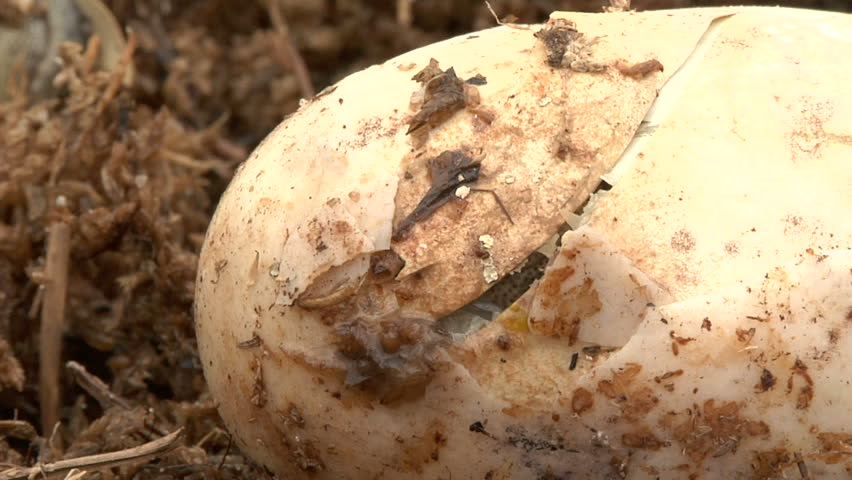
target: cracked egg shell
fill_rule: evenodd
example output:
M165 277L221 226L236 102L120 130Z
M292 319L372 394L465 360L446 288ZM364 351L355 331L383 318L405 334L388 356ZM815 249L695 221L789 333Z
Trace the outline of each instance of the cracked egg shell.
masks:
M624 253L679 300L708 293L741 280L741 271L765 271L805 250L852 248L852 74L852 63L822 58L827 48L841 55L852 52L852 15L800 10L792 14L768 10L780 20L755 23L751 15L736 15L719 20L710 28L690 62L664 90L643 125L643 133L634 140L615 169L604 177L615 186L591 200L583 222L606 234L615 247Z
M576 310L594 321L581 324L576 340L550 335L529 322L529 308L543 308L534 288L484 328L458 340L436 329L437 319L473 301L490 286L482 274L486 265L503 277L560 230L565 214L581 206L626 149L665 83L702 48L711 59L719 46L705 41L708 27L756 55L744 33L821 21L823 43L849 30L848 16L783 9L733 8L636 13L565 14L587 38L606 37L591 49L594 62L612 65L658 60L664 68L636 78L612 67L597 73L583 73L547 66L548 53L530 30L498 27L425 47L348 77L307 103L271 133L237 172L211 222L200 257L195 304L199 350L211 393L238 447L274 472L288 478L531 478L576 475L593 478L639 478L734 475L764 478L796 467L801 458L814 472L838 478L848 468L849 416L839 402L820 399L807 411L793 411L802 386L849 396L835 374L848 359L849 255L807 256L778 270L792 281L766 285L748 263L733 282L747 282L751 289L695 300L670 296L680 292L633 255L617 257L624 244L608 245L609 227L566 234L566 244L602 244L604 248L584 256L583 269L636 279L610 282L591 308ZM765 300L793 298L805 308L754 333L754 339L773 338L766 350L802 357L823 346L812 334L811 316L818 315L839 346L819 362L804 362L812 385L793 366L763 362L755 349L734 348L750 306ZM409 134L409 123L429 99L429 87L411 78L434 60L446 88L460 88L447 69L463 81L481 74L474 91L461 85L465 105L449 100L455 111ZM463 198L436 198L443 203L395 240L395 230L427 195L434 180L429 161L453 151L446 164L460 167L457 184L471 188ZM754 386L764 381L763 367L778 379L772 393L752 400ZM699 340L697 328L712 309L714 336ZM724 353L708 364L696 345L703 341ZM687 138L703 139L700 125L678 122ZM591 292L583 283L559 286L558 293ZM789 424L792 418L808 427L809 437L787 437L804 432ZM796 341L783 343L783 326L791 328ZM744 306L726 317L731 297ZM646 303L645 310L630 300L635 290ZM670 316L679 322L668 329L658 326Z

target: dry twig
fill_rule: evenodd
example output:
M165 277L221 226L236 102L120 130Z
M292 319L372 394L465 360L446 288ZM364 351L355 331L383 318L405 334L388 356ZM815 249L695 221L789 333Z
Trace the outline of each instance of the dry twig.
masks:
M55 222L50 228L47 241L46 268L47 283L45 287L44 301L42 311L40 334L40 393L40 404L42 433L51 432L58 421L60 395L59 376L64 319L68 279L68 269L70 249L70 226L63 222Z
M105 411L114 405L126 410L131 408L130 404L124 399L110 391L109 386L99 378L87 371L85 367L77 362L73 361L66 362L66 369L72 374L78 385L98 401L98 402Z
M412 15L412 0L397 0L396 5L397 23L402 26L407 27L411 26L413 18Z
M277 0L266 0L265 5L269 13L270 19L279 39L279 49L274 50L277 60L285 67L292 67L299 83L301 91L302 97L306 99L312 98L315 93L306 64L296 48L293 44L289 35L289 29L285 20L282 14Z
M42 479L46 480L64 477L75 470L94 470L115 467L127 463L148 460L166 453L177 446L177 442L183 431L183 427L159 439L134 447L114 452L92 455L42 464L26 468L16 467L0 472L0 480L19 480Z
M498 25L504 26L515 29L522 30L529 30L529 27L510 22L505 22L500 19L496 13L488 0L485 0L485 4L487 8L491 14Z
M112 74L110 83L101 98L96 108L95 115L97 117L101 115L108 104L114 100L126 77L128 69L132 68L133 55L137 46L137 36L133 30L129 30L128 35L127 44L117 65Z

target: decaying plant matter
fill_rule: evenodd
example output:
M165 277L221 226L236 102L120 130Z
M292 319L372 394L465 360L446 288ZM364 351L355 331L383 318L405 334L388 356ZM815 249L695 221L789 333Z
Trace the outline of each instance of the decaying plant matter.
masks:
M134 447L183 426L188 429L189 438L163 466L182 464L187 458L224 453L228 435L208 437L208 451L189 447L217 425L211 402L203 398L203 381L194 362L195 348L189 315L197 248L211 207L210 184L229 175L241 149L229 143L216 125L206 130L189 129L165 109L154 109L137 102L122 84L124 68L109 72L94 70L91 61L99 52L82 49L77 43L61 46L61 70L53 83L57 95L41 99L30 95L23 82L13 88L10 100L0 107L0 234L0 311L4 336L15 344L15 352L5 349L6 385L20 392L12 406L28 418L36 392L41 392L42 435L46 437L35 460L47 466L65 459ZM124 401L117 405L90 406L91 400L77 392L73 405L63 403L76 386L60 362L61 355L99 360L87 362L94 371L111 377L110 392ZM172 400L164 402L150 396L151 388L169 390ZM145 462L136 461L118 469L128 475L138 471ZM6 446L5 461L20 464L23 460ZM42 311L42 335L28 333ZM18 379L16 356L28 374L25 382ZM131 37L125 56L129 62L136 40ZM34 375L40 351L42 377ZM92 408L101 412L100 418L91 417ZM64 262L64 268L55 269L52 262ZM47 262L38 260L47 248ZM219 458L207 460L215 466Z

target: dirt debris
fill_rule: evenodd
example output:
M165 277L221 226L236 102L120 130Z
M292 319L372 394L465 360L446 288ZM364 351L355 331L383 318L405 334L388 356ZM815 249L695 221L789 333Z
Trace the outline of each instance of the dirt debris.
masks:
M431 59L429 64L411 78L422 84L421 90L415 93L412 98L412 105L419 110L409 121L408 135L424 128L431 129L442 123L467 106L476 106L479 102L479 94L474 85L481 84L486 80L479 74L465 82L457 76L453 67L449 67L446 71L441 70L437 60Z
M589 38L579 31L575 23L563 18L552 19L540 30L533 34L544 44L548 65L558 68L566 68L576 72L604 72L609 65L594 60L592 53L592 47L601 39L597 38Z
M413 226L418 222L428 217L453 198L457 188L475 183L479 179L481 160L473 158L461 151L444 151L438 156L428 160L428 165L431 178L431 186L414 210L403 219L396 228L392 237L394 241L405 239Z
M32 444L39 453L26 462L49 462L136 447L185 426L191 443L219 425L214 411L177 420L174 403L201 404L206 394L192 331L191 310L197 251L212 208L217 185L223 185L242 154L230 155L220 147L233 141L221 136L221 128L196 129L180 121L164 105L157 108L139 102L121 82L122 69L110 72L91 69L92 45L64 44L60 49L61 66L52 96L39 97L19 88L0 108L0 226L3 236L0 260L0 320L4 387L18 391L3 400L3 410L35 425L42 414L54 428L42 426ZM132 408L106 408L85 395L70 373L56 370L39 384L39 356L44 354L47 334L63 345L50 348L65 359L79 359L108 390L104 392L126 400ZM53 278L47 235L59 227L67 228L63 253L70 264L66 278ZM124 478L145 473L144 461L110 469ZM45 382L53 385L56 405L51 412L40 408L39 395L45 394ZM8 450L1 456L22 467L25 456ZM223 451L224 439L209 443L204 456ZM180 455L165 459L161 466L180 464ZM43 333L37 336L39 313L51 323L42 323ZM50 293L57 287L68 287L60 296ZM60 368L59 357L50 359L54 369ZM130 41L126 58L134 55Z

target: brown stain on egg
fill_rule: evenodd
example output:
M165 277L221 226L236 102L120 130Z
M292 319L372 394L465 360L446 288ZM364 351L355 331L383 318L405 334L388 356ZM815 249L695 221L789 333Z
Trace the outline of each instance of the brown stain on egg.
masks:
M285 425L292 428L304 429L306 423L303 415L298 407L294 403L290 402L290 403L284 412L279 412L279 415Z
M569 345L573 345L577 339L582 321L599 312L603 308L597 290L593 288L594 282L591 278L586 278L581 285L574 286L559 296L558 300L556 320L546 333L555 336L567 338Z
M284 440L285 444L290 444L290 459L298 468L312 476L325 469L325 465L321 457L318 449L313 441L304 439L298 439L298 441L294 440Z
M347 222L343 221L335 221L333 224L333 229L335 233L342 235L348 234L352 233L353 229L352 225Z
M735 255L739 253L739 242L735 241L730 241L725 243L724 248L725 252L731 256Z
M763 368L759 381L755 386L755 390L758 392L765 392L773 388L777 381L776 377L767 369Z
M546 309L549 305L544 305L544 303L558 296L561 290L562 283L575 274L575 269L570 265L547 272L544 279L539 286L537 290L537 295L541 295L543 299L543 304Z
M599 381L597 391L606 397L621 410L622 417L629 422L634 422L646 415L659 404L659 399L650 386L644 385L636 385L637 378L642 369L641 364L629 363L614 373L611 379Z
M622 394L630 385L635 379L642 369L641 365L633 363L629 363L615 372L610 380L602 380L598 382L598 391L609 398L614 398Z
M680 229L673 234L670 240L670 244L673 250L685 253L694 249L696 245L696 240L692 233L684 229Z
M403 466L404 471L422 474L424 465L434 462L440 461L441 450L447 446L447 437L445 434L446 428L440 421L436 420L428 425L426 429L422 432L401 435L396 437L396 441L399 445L401 458L399 463Z
M775 478L787 467L795 463L793 455L785 449L781 448L777 448L769 450L753 452L752 470L756 479Z
M745 329L737 328L735 332L738 340L743 343L748 344L754 336L757 330L753 327L747 330Z
M814 396L814 383L808 371L808 367L801 360L797 358L794 363L793 367L791 368L792 372L788 378L787 385L787 394L793 393L795 384L798 384L798 388L796 391L796 408L800 410L805 410L809 408ZM794 379L799 377L799 382Z
M594 399L591 393L586 389L581 387L573 390L571 405L572 411L577 414L581 414L593 408L594 406Z
M667 430L687 457L694 462L699 464L709 457L721 457L735 451L742 438L749 437L764 437L770 434L770 427L764 422L751 420L741 415L742 403L730 401L717 406L715 399L708 399L701 406L695 405L680 412L667 412L660 420L660 426Z
M849 452L852 451L852 434L839 432L823 432L816 435L820 445L820 459L827 464L835 464L843 462L849 459Z
M646 426L642 426L622 435L621 441L626 447L640 449L657 451L666 444L657 437L651 429Z
M796 104L788 107L794 117L794 124L793 129L788 136L788 144L791 155L791 160L795 163L801 160L821 157L821 148L827 140L827 135L824 129L824 123L830 120L834 113L834 106L831 102L815 101L811 96L802 96Z
M627 399L620 403L623 415L627 419L631 421L641 418L655 408L659 402L659 399L650 387L644 386L627 394Z

